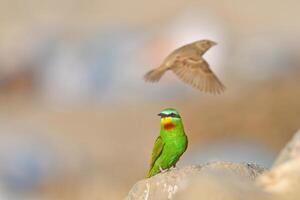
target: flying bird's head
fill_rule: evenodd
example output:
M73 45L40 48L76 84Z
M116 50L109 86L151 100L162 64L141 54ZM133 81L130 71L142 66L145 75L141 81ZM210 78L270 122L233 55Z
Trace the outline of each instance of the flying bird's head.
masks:
M195 42L195 45L200 49L204 51L205 51L212 47L213 46L217 45L217 43L213 41L209 40L202 40Z
M168 108L163 110L158 114L161 118L161 126L166 130L171 130L177 126L179 124L181 124L181 118L179 114L175 109L171 108Z

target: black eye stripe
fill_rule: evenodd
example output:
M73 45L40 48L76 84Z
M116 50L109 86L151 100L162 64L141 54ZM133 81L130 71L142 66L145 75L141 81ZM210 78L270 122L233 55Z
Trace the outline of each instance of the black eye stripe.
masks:
M163 118L165 117L169 117L180 118L180 116L178 114L174 113L167 114L161 113L157 114Z
M169 113L171 114L167 114L169 115L167 116L174 117L180 118L180 116L174 113Z

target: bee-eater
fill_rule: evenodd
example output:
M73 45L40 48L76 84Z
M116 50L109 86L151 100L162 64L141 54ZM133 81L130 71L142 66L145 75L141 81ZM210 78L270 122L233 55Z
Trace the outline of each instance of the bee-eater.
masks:
M225 87L222 83L209 67L209 65L203 57L202 57L204 53L217 43L210 40L201 40L183 46L177 49L176 49L167 56L160 66L146 73L144 77L145 81L154 82L159 81L162 76L166 71L170 70L174 72L180 79L186 83L191 85L201 91L207 92L215 94L215 93L219 94L225 90Z
M157 138L154 145L151 158L150 167L148 174L148 177L151 177L159 173L163 170L168 169L175 165L181 156L185 151L187 149L188 141L187 137L184 131L182 120L179 114L176 110L171 108L168 108L163 110L158 114L161 118L160 127L160 134Z

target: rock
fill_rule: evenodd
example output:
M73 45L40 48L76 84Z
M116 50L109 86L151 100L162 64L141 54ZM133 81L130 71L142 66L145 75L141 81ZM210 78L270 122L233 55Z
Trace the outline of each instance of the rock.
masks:
M150 178L145 179L140 181L133 186L128 195L126 198L127 200L158 199L171 199L178 189L178 184L188 176L192 176L196 174L200 171L201 167L197 166L190 166L179 169L179 168L172 169L164 173L159 174Z
M281 164L285 163L286 161L291 160L295 158L300 157L300 130L298 130L298 131L293 137L290 142L286 145L280 153L273 165L273 168L280 165Z
M258 187L255 184L251 179L244 177L240 177L239 174L230 174L222 172L223 173L206 172L198 175L189 179L185 184L186 186L176 194L174 199L179 200L255 200L273 200L272 195L264 192Z
M296 200L300 198L300 131L298 131L292 139L281 152L270 171L260 176L257 180L257 184L264 190L275 195L280 199Z
M263 168L255 164L251 164L247 163L237 164L225 162L217 162L196 166L190 166L172 169L167 172L159 174L151 178L142 180L133 186L126 198L128 200L163 200L167 199L184 200L254 200L298 200L300 196L300 129L281 152L269 172Z
M145 199L149 200L153 199L157 200L164 199L172 199L177 192L183 190L192 182L194 177L205 174L211 174L223 176L235 176L247 181L252 182L258 175L264 171L264 169L255 164L237 164L226 162L216 162L214 163L210 163L200 166L189 166L181 168L175 168L168 171L147 179L142 180L135 184L125 199L130 200L140 200Z

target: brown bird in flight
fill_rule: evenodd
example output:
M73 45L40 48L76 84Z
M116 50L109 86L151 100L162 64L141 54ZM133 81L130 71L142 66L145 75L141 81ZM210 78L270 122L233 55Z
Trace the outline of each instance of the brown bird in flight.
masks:
M175 50L168 55L160 66L146 73L144 77L145 81L150 82L155 82L159 81L162 76L167 70L171 70L184 82L193 86L201 91L215 94L215 93L219 94L225 90L225 87L218 78L211 70L208 63L202 57L204 53L217 43L210 40L200 40L183 46Z

